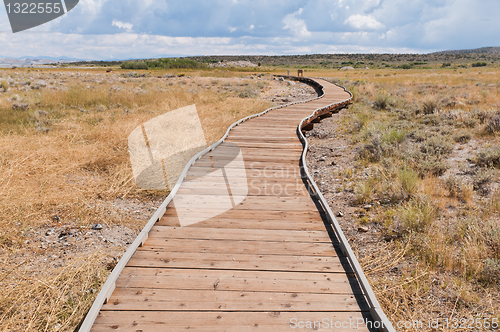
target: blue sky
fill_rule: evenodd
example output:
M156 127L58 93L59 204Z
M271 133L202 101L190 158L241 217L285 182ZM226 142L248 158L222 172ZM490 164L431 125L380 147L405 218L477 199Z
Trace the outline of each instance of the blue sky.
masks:
M16 57L25 56L62 56L87 59L140 58L159 56L255 54L370 53L424 53L441 50L474 48L486 46L500 46L500 22L497 18L500 8L500 0L276 0L272 1L254 0L80 0L80 4L67 14L51 22L24 32L12 34L4 6L0 6L0 56Z

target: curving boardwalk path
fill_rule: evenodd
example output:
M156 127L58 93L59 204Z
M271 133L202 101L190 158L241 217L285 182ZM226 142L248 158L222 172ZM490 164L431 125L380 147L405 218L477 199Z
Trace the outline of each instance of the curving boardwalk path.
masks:
M297 135L297 125L316 109L348 100L350 96L344 89L322 80L316 79L324 88L324 98L275 110L239 125L231 131L228 138L217 149L222 150L230 143L240 145L245 164L248 187L248 195L239 205L215 217L186 227L179 227L179 221L173 202L169 204L164 215L151 230L147 241L136 251L116 281L116 287L109 300L101 309L91 331L274 331L315 330L337 326L336 331L356 330L367 331L366 325L351 324L370 318L369 306L347 259L343 257L334 231L308 192L301 176L300 163L303 147ZM190 168L185 181L196 178L203 167L214 163L208 153ZM213 188L192 186L184 182L177 194L209 195ZM191 213L195 218L197 210L195 205Z

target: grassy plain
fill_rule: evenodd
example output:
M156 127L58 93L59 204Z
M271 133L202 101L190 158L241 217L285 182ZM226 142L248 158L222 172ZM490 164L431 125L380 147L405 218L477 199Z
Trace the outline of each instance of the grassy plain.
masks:
M256 97L271 91L270 80L249 80L249 75L254 71L284 74L286 67L264 67L247 71L209 70L205 71L169 71L176 78L160 78L166 71L152 71L152 77L115 69L109 74L104 69L0 70L1 81L12 83L8 92L0 92L0 283L0 330L71 331L79 323L113 265L126 247L87 241L84 236L94 224L119 225L137 232L148 219L144 217L121 212L116 200L147 203L160 201L167 193L141 190L134 185L128 158L127 136L135 127L156 116L180 107L196 103L208 142L216 141L234 121L270 107L270 102ZM376 207L357 221L361 224L373 224L380 228L380 250L372 249L361 260L384 308L392 320L426 319L436 316L436 310L448 317L499 317L498 284L500 280L500 216L498 156L499 132L495 124L500 105L500 70L491 66L480 68L440 68L436 65L429 69L361 68L346 71L318 66L306 69L306 76L327 77L345 86L355 94L342 130L359 153L354 172L341 175L351 177L356 197L352 204L358 206L372 204ZM84 235L74 236L76 243L65 246L67 235L50 244L46 230L67 225ZM364 170L369 176L359 176Z

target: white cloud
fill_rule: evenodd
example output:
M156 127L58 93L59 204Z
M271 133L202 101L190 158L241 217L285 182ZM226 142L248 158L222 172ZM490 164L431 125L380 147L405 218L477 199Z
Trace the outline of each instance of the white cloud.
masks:
M78 10L79 9L85 14L91 15L95 15L100 12L103 5L107 0L80 0L77 6Z
M500 23L496 16L500 9L500 0L352 0L214 0L210 1L200 0L181 1L171 0L80 0L78 6L68 14L40 26L21 33L12 34L5 10L0 10L0 56L48 55L95 59L139 57L148 57L160 55L241 54L289 54L295 52L368 52L376 51L386 52L410 50L420 52L448 49L469 48L484 46L498 46Z
M287 29L291 31L295 36L300 37L307 37L311 36L311 32L308 31L307 26L304 20L302 19L298 19L296 16L301 14L303 12L303 8L300 8L298 11L292 14L289 14L284 17L283 22L285 25L283 29Z
M385 28L385 26L370 15L364 15L356 14L347 18L344 23L350 25L350 26L359 30L377 30Z
M115 26L121 29L124 29L128 31L131 31L133 27L133 24L129 23L125 23L117 20L113 20L112 22L112 26Z

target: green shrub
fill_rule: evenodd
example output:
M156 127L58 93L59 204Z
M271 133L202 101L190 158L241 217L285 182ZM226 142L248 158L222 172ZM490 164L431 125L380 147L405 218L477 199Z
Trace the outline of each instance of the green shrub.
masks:
M426 114L428 115L424 115L421 120L422 124L424 124L428 126L437 126L441 124L442 119L438 116L434 114Z
M125 61L121 64L121 68L124 69L148 69L148 67L146 63L139 61Z
M371 162L377 162L381 160L384 155L384 148L382 140L379 136L369 138L368 142L360 145L357 151L358 158L367 160Z
M8 91L10 87L8 83L5 81L1 81L0 84L4 91L5 92L7 92Z
M482 67L487 66L487 63L485 62L474 62L476 63L472 63L472 67Z
M121 65L121 69L177 69L200 68L205 66L193 60L181 58L162 58L158 59L141 61L124 61Z
M500 259L491 259L489 258L484 261L483 269L481 275L480 280L488 284L496 284L500 283Z
M389 129L385 132L383 137L384 141L388 144L399 143L403 142L407 135L407 132L403 130L392 128L390 129Z
M458 133L456 133L453 137L454 141L458 143L464 144L468 142L471 138L472 136L470 132L468 131L462 131Z
M429 138L423 142L420 146L420 151L425 154L439 156L443 156L451 153L453 149L453 145L449 142L447 140L444 136L438 135L440 136L434 136Z
M500 168L500 147L496 146L494 146L489 148L483 149L477 153L473 161L478 165L483 167L488 166L493 166L499 168Z
M488 133L493 134L500 133L500 114L497 114L497 115L490 117L486 122L485 131Z
M355 105L352 108L355 113L355 117L353 121L352 131L355 132L359 132L369 121L372 117L372 116L366 109L358 110Z
M492 170L488 169L478 169L475 173L472 178L473 182L473 188L474 190L478 190L485 191L486 188L485 188L487 184L491 181L493 177L493 173Z
M403 232L408 233L416 232L419 233L424 232L430 225L434 219L437 213L436 209L426 197L416 197L418 198L413 198L408 202L401 205L396 211L396 219L402 228Z
M410 64L403 64L401 65L400 65L396 68L403 69L411 69L414 67Z
M418 186L419 178L418 173L411 169L406 167L401 169L398 172L398 177L402 187L406 192L408 195L413 196L416 192Z
M378 95L376 98L376 99L373 104L373 107L378 110L386 110L389 105L389 99L387 96L383 95Z
M449 168L449 166L445 163L439 160L431 160L427 161L423 161L421 169L422 170L422 174L429 174L433 176L440 176L444 174Z

